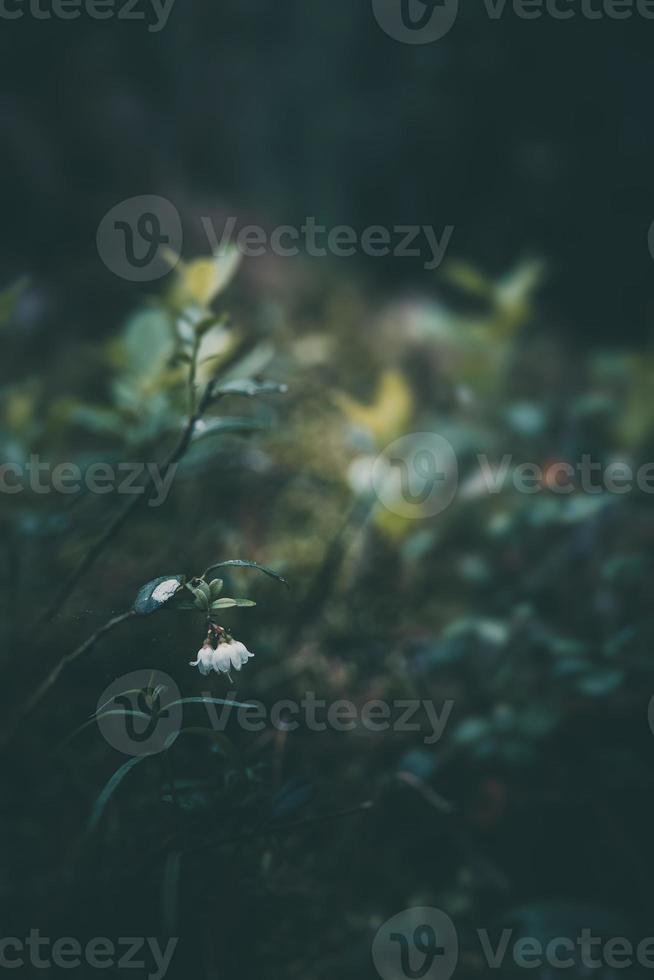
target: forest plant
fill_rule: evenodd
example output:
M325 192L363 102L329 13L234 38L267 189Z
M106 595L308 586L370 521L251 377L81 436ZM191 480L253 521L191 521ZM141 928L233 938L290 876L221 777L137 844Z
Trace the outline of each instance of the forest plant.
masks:
M257 427L256 420L227 417L206 419L207 414L220 400L229 396L252 397L285 392L286 386L270 380L238 376L239 356L242 349L242 338L229 335L226 316L215 314L211 306L236 273L241 255L233 248L187 264L179 261L176 281L163 303L163 314L172 327L173 357L161 369L167 382L176 388L180 375L170 367L186 366L187 416L176 444L158 467L163 474L172 473L196 440L210 433L249 431ZM222 597L223 580L209 577L211 572L223 566L254 567L283 582L281 576L253 562L238 559L220 562L209 567L201 577L163 576L145 585L140 591L132 608L108 621L77 648L63 656L41 683L18 709L0 738L0 745L6 744L16 730L18 723L32 711L57 681L64 668L92 649L101 638L135 615L149 614L170 605L206 612L207 634L196 660L190 663L205 674L212 670L229 675L231 669L239 670L253 656L242 643L233 639L228 629L215 622L215 614L224 608L255 606L253 600ZM110 545L152 487L152 477L149 470L142 494L130 497L126 506L111 519L105 530L91 546L42 615L40 621L43 626L59 612L105 549ZM138 338L139 357L144 354L147 368L150 352ZM207 348L207 340L217 331L220 340ZM228 366L237 376L224 377ZM125 397L125 384L118 391Z
M188 580L182 575L160 577L146 584L140 591L135 602L134 611L141 615L147 615L166 606L199 611L206 615L207 634L195 660L190 662L190 666L196 666L204 676L212 671L227 674L231 682L231 668L239 672L247 660L255 656L241 642L234 639L229 629L216 622L216 614L224 609L237 607L248 608L257 605L252 599L220 596L225 582L219 578L211 578L212 573L219 568L230 566L253 567L285 584L285 580L275 572L254 562L239 560L228 560L212 565L199 577Z

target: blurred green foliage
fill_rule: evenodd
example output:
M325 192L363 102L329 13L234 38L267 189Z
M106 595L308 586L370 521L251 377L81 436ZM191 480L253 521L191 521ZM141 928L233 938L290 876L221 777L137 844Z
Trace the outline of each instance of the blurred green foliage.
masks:
M590 899L636 918L646 906L642 865L650 855L651 775L647 706L652 689L652 509L646 494L519 493L512 484L493 494L479 484L477 454L537 463L542 469L589 454L602 466L621 458L636 468L651 459L654 412L650 395L654 361L646 351L581 349L554 337L538 311L539 265L524 265L495 282L460 263L445 269L452 304L417 295L382 304L355 284L305 269L303 289L281 288L275 301L252 304L236 282L216 305L222 271L209 261L180 266L170 290L133 314L115 338L58 350L38 376L25 363L0 394L3 460L25 464L35 452L52 461L159 460L183 427L194 395L187 376L194 343L199 343L198 386L220 371L225 396L201 425L164 506L138 511L53 624L29 636L34 617L59 579L72 570L122 501L95 496L2 495L4 689L14 701L54 662L112 614L127 607L147 579L238 556L272 566L291 582L287 591L265 577L246 580L256 613L227 609L224 620L257 654L236 685L240 701L315 697L356 702L413 698L455 705L441 741L425 745L424 733L286 732L269 727L257 737L233 727L207 738L201 704L188 707L191 733L133 769L90 728L55 753L54 746L92 714L103 687L122 673L142 667L167 671L187 697L197 697L209 682L187 666L198 640L186 616L170 611L129 624L73 667L20 733L6 768L15 803L4 813L7 879L2 886L18 920L65 930L183 935L183 975L285 977L368 977L370 939L383 919L412 904L442 906L464 926L485 921L520 900ZM405 433L432 431L447 437L458 456L460 484L454 503L440 515L411 521L386 509L370 490L370 467L387 444ZM224 568L229 593L241 595L248 569ZM118 779L85 837L97 795L117 771ZM264 375L289 389L280 400L255 381ZM226 680L211 678L212 696L227 697ZM480 967L463 956L463 975L479 975Z

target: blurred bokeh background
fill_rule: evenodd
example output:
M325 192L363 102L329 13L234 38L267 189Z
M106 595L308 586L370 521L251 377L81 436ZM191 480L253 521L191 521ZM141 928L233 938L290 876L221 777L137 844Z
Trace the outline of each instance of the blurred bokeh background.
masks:
M144 21L40 20L28 10L0 30L3 119L0 368L1 463L24 468L34 456L51 464L162 463L187 422L189 359L198 354L197 385L266 378L288 388L249 399L235 393L210 406L162 507L137 506L48 619L42 614L127 504L121 494L0 493L3 715L12 739L3 746L0 890L3 935L181 937L168 976L207 978L376 978L370 946L381 923L408 907L437 906L455 921L461 951L457 976L486 976L474 930L510 923L530 937L577 936L582 928L638 939L651 934L652 735L647 714L653 687L651 593L654 522L649 490L556 493L556 467L590 457L602 474L613 463L645 468L654 448L650 226L654 218L654 134L650 119L652 20L519 18L509 7L494 21L482 4L466 4L448 35L426 46L401 44L379 28L370 3L176 0L164 29L152 33ZM122 772L127 757L104 739L91 718L106 687L133 670L166 672L186 697L236 695L268 704L313 693L329 702L414 699L454 705L441 738L431 745L420 732L246 731L231 721L220 739L181 735L169 750ZM233 686L217 674L206 680L189 666L203 638L203 616L171 609L125 623L68 666L42 700L12 728L11 720L53 666L132 602L142 584L163 575L197 575L212 562L236 558L262 562L287 578L288 588L249 569L226 570L227 594L253 597L256 609L229 609L221 620L256 653ZM426 270L423 256L252 256L230 271L210 258L203 217L219 232L231 216L267 230L313 218L328 228L413 225L454 228L443 264ZM132 282L107 268L95 239L103 216L123 199L156 194L173 203L183 223L183 261L156 282ZM376 493L370 475L389 445L414 433L437 433L453 447L460 477L453 503L435 514ZM496 494L480 479L479 454L495 473L505 456L540 469L535 493L520 492L510 478ZM185 726L207 726L202 705L186 705Z

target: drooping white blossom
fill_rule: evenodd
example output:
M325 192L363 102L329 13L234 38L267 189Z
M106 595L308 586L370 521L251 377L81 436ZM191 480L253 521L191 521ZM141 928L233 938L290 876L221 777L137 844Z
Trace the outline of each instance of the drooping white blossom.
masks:
M193 666L197 666L203 675L209 674L212 670L218 673L229 674L232 669L240 671L245 663L254 656L245 646L242 642L231 639L225 639L218 643L217 649L213 649L210 643L206 642L198 653L196 660L189 663Z
M197 666L200 671L203 675L208 675L212 670L216 669L215 664L216 652L207 640L198 652L196 661L190 661L190 665Z

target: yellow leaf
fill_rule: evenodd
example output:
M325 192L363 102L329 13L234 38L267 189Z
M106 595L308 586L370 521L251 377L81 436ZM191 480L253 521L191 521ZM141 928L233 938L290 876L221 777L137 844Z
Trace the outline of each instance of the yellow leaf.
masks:
M227 288L237 271L242 257L241 252L233 245L210 257L197 259L189 263L179 263L177 267L177 281L173 289L173 302L176 307L183 308L190 306L206 310L223 290Z
M413 414L414 402L412 392L404 375L398 371L390 369L381 374L373 403L369 404L360 403L343 392L335 393L334 398L337 404L352 423L367 429L373 434L379 443L385 444L405 432Z

